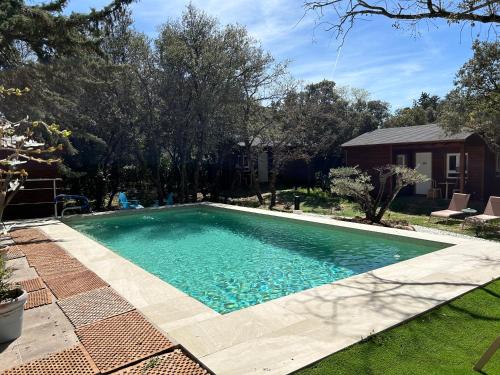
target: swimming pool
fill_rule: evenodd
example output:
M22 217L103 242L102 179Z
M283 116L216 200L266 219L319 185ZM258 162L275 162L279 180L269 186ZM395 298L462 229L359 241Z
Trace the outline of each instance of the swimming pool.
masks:
M122 215L101 215L69 220L66 224L98 241L122 256L220 313L226 313L240 309L405 260L450 246L446 244L333 226L204 206L192 206L172 209L132 212Z

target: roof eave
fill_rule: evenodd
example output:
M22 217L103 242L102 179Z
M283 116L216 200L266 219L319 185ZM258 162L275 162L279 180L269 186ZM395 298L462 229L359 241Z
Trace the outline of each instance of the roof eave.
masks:
M386 145L413 145L433 143L433 144L438 143L461 143L465 142L468 138L474 134L475 133L472 133L461 139L447 140L438 140L426 141L408 142L404 142L382 143L378 143L362 144L352 145L342 144L341 146L342 148L355 147L379 146Z

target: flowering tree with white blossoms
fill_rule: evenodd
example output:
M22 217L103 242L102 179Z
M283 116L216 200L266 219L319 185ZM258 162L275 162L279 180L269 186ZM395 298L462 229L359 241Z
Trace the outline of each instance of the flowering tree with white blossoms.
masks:
M69 136L70 132L66 130L60 130L58 125L54 124L48 124L42 121L31 121L27 118L15 122L8 120L0 111L0 221L2 220L3 214L5 209L19 190L22 188L29 174L26 166L29 161L45 164L52 164L60 162L60 158L52 157L56 152L62 150L63 146L61 143L54 145L46 145L46 142L54 143ZM29 91L27 88L20 90L21 89L6 88L0 85L0 99L10 95L20 96Z

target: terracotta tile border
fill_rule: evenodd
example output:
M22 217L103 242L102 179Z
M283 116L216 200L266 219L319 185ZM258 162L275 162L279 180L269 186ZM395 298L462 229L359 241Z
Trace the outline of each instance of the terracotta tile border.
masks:
M45 288L38 290L28 293L28 298L26 303L24 306L24 310L28 310L34 308L50 304L52 303L52 298L50 292Z
M64 299L84 292L108 286L109 285L93 272L84 267L78 272L70 273L49 278L45 277L44 280L46 284L51 290L57 299Z
M26 280L19 281L18 283L21 288L27 292L31 292L45 288L45 284L43 282L42 278L38 277L35 278Z
M174 348L176 345L169 340L140 314L138 311L133 311L96 322L74 330L83 345L101 372L107 372L118 369L154 355Z
M134 310L133 306L120 296L111 288L105 287L76 295L63 300L57 301L58 305L74 326L76 328Z
M88 375L94 375L99 373L99 371L82 345L78 345L76 346L48 356L7 370L2 373L2 375Z
M163 375L167 374L184 375L200 375L209 374L209 372L185 354L179 348L171 352L162 355L150 358L139 363L112 374L119 375Z

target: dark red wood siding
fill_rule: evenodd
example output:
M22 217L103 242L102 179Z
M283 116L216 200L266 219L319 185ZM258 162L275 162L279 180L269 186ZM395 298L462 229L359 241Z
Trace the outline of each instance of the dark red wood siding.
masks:
M489 148L485 148L485 188L484 186L485 193L485 197L488 197L492 195L496 196L500 196L500 173L496 173L496 157L495 152Z
M415 168L415 152L432 152L432 179L437 183L447 181L446 170L446 153L460 153L463 149L468 155L468 175L466 180L465 191L472 194L474 199L487 200L490 195L500 195L500 175L495 170L495 154L478 135L473 135L465 141L442 142L411 144L404 144L345 147L346 166L353 166L358 165L361 169L369 171L375 167L395 162L397 154L403 154L407 155L408 166Z

